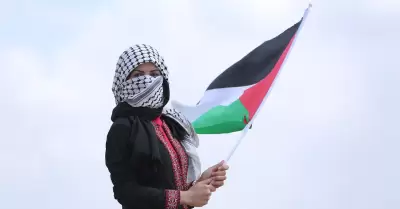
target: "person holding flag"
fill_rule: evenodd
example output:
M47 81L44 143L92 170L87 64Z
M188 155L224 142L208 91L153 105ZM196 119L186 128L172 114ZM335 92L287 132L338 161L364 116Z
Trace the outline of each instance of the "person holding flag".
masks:
M226 172L229 167L225 162L229 160L251 126L271 90L272 86L290 51L311 7L310 3L301 20L274 38L261 44L236 63L224 71L209 85L199 103L194 106L188 106L174 101L171 108L164 108L169 100L169 88L168 71L163 59L155 49L148 45L136 45L123 52L118 61L112 89L117 104L112 113L111 118L113 122L107 137L106 150L106 164L109 170L114 188L114 196L125 209L137 208L144 209L184 209L192 207L200 207L207 204L212 192L223 185L226 178ZM196 152L199 142L197 134L225 134L242 131L241 136L225 161L215 164L200 175L200 161Z
M129 48L121 54L117 63L112 89L117 106L113 109L111 118L113 122L107 136L105 156L106 165L109 171L113 186L114 198L121 204L123 209L183 209L203 206L207 204L212 193L224 184L228 167L223 161L209 168L201 174L201 164L196 149L199 145L198 137L192 125L186 117L177 110L165 107L170 98L168 72L163 57L159 55L158 51L149 45L141 44Z

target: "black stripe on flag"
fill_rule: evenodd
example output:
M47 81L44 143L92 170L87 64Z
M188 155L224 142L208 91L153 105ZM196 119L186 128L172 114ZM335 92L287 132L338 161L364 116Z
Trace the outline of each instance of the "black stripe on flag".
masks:
M222 88L248 86L256 83L260 81L268 75L274 67L277 62L287 46L296 33L299 27L302 20L292 26L279 35L272 39L265 42L253 50L244 57L239 61L234 64L218 76L209 86L207 90Z

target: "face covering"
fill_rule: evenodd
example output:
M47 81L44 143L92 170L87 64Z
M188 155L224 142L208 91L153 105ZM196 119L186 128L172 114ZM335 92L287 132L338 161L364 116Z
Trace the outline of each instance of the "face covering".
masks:
M112 89L117 104L121 102L126 102L134 107L160 108L164 105L163 90L163 82L168 82L168 74L167 67L164 63L163 57L159 55L158 51L154 48L148 45L140 44L129 48L122 53L117 63L116 68ZM160 70L161 76L153 77L148 75L136 77L129 80L126 79L135 68L144 63L152 63Z
M121 98L129 104L134 107L141 107L158 108L162 107L164 103L163 88L163 76L154 77L147 75L139 76L122 83L122 91Z

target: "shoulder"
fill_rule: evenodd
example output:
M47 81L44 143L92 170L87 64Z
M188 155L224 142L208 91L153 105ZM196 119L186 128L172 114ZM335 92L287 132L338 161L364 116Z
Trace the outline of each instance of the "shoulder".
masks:
M191 123L181 112L176 109L172 108L166 108L163 110L163 114L167 117L168 117L172 119L180 125L186 132L190 134L190 133L193 128L192 124Z
M185 115L176 109L172 108L166 108L163 110L163 114L167 117L170 118L180 125L180 127L185 131L185 135L189 137L185 137L186 140L184 141L187 141L197 147L199 146L199 140L197 135L192 124Z
M124 138L129 136L131 129L131 125L129 119L125 117L121 117L121 118L116 119L112 124L109 130L107 135L107 139L109 140L113 138Z

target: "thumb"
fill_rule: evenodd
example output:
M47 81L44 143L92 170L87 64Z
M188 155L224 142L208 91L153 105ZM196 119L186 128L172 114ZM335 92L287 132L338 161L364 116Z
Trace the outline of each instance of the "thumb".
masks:
M213 172L214 171L217 171L219 167L223 166L225 162L223 159L222 161L212 167Z

